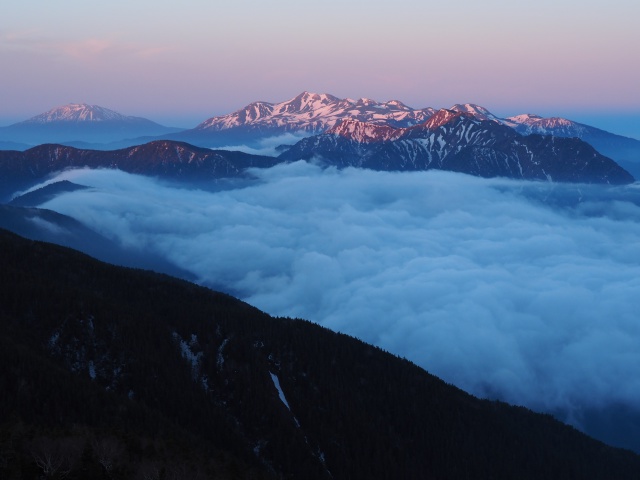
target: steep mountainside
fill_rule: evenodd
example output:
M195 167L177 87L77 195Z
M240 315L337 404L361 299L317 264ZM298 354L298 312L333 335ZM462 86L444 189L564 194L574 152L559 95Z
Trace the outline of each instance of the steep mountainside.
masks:
M266 167L275 165L280 161L273 157L251 155L239 152L215 151L177 142L165 141L156 141L143 145L110 151L84 150L58 145L42 145L23 152L13 151L0 151L0 202L12 193L28 187L52 173L73 167L106 168L115 168L131 173L155 176L168 179L179 179L194 182L206 182L218 178L240 176L248 167Z
M613 161L600 154L589 145L578 139L536 135L522 136L498 121L478 119L474 113L442 109L423 123L409 128L398 129L369 125L353 121L346 121L323 134L303 139L279 157L284 160L308 159L319 156L330 164L341 167L354 166L382 170L425 170L433 168L460 172L485 177L501 176L510 178L570 182L623 184L634 182L633 177Z
M474 104L467 104L463 105L455 105L450 109L459 112L467 113L479 120L488 120L508 126L523 135L550 135L563 138L579 138L592 146L600 153L614 160L636 177L640 177L640 141L635 139L618 135L564 118L558 117L545 118L534 114L522 114L506 118L500 118L494 115L485 108Z
M68 474L69 478L150 478L459 479L635 479L640 468L640 456L610 448L546 416L500 403L479 400L443 382L410 363L354 339L301 320L273 318L233 298L165 276L109 266L64 248L25 240L0 231L0 356L4 373L0 378L0 477L8 479Z
M36 145L47 143L72 142L94 142L103 143L144 136L156 136L175 132L181 129L166 127L144 118L123 115L112 110L95 105L81 104L68 104L53 109L24 121L0 129L0 140Z

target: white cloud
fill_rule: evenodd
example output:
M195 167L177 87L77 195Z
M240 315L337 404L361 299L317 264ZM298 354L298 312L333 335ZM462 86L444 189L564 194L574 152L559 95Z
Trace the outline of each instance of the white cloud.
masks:
M27 217L26 220L34 225L39 228L47 231L55 235L59 235L70 234L70 232L58 225L52 223L40 217L35 216L33 217Z
M620 188L563 186L477 178L439 171L402 173L326 169L301 162L253 171L260 181L216 193L166 187L151 180L114 171L75 171L60 176L96 188L64 194L44 206L77 218L106 235L120 239L125 244L152 249L196 275L203 284L228 287L228 291L272 314L305 318L358 337L411 360L440 377L477 395L495 397L541 410L564 410L577 416L581 410L616 403L638 406L640 399L640 294L640 192L636 186Z
M280 153L277 148L283 145L293 145L303 138L307 137L311 134L303 132L296 132L294 133L286 133L281 135L263 138L258 141L255 146L239 145L232 145L212 148L215 150L219 150L240 151L246 153L257 155L276 156Z

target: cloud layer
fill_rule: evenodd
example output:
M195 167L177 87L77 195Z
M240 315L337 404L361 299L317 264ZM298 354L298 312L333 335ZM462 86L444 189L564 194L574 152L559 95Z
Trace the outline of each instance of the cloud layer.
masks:
M580 412L612 404L639 405L640 395L640 294L640 191L636 185L620 189L566 186L482 179L444 172L385 173L350 169L336 171L301 162L253 172L259 179L217 192L182 189L115 171L73 171L59 176L95 188L64 194L44 206L76 218L126 246L157 252L197 276L201 283L224 289L271 314L305 318L360 338L409 359L442 378L476 395L500 399L540 410L566 412L570 421L579 422Z

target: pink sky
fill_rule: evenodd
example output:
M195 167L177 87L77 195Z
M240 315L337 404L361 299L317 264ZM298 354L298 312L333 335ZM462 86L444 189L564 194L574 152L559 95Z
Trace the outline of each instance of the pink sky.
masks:
M638 63L640 3L628 0L613 0L605 6L599 1L548 1L529 2L460 0L453 5L412 0L393 2L349 0L316 3L285 0L239 2L118 0L98 5L78 0L63 0L43 4L37 0L23 0L4 7L0 25L0 125L22 120L59 105L74 102L94 103L126 114L146 117L167 124L190 127L210 116L231 112L254 100L283 101L305 90L330 93L340 97L369 97L382 101L396 98L414 107L447 107L455 103L476 102L503 116L526 112L574 117L606 113L640 114L640 67Z

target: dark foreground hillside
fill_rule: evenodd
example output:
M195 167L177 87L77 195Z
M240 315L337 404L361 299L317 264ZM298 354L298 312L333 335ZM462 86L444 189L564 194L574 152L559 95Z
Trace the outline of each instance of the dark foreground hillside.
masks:
M352 338L332 332L305 321L271 317L231 297L165 276L106 265L71 250L24 239L0 230L0 479L34 478L193 479L204 478L377 479L637 479L640 475L640 457L632 453L610 448L548 417L501 403L478 400L432 376L416 366Z

